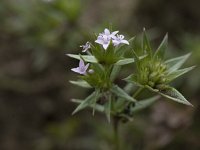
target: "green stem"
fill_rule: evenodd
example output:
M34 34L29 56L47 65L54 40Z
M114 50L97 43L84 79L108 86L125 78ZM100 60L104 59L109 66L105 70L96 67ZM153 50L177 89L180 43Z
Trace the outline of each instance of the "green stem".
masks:
M133 94L133 98L136 98L141 92L141 91L145 88L141 87L139 88L138 88L136 92Z
M113 123L114 137L114 142L115 146L114 144L114 150L120 150L120 144L118 132L119 124L120 123L119 120L120 122L119 117L115 116L113 118Z

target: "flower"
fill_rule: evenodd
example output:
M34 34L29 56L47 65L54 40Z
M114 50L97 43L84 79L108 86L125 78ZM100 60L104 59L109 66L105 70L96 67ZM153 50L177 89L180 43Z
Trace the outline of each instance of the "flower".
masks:
M110 37L105 35L99 35L96 41L95 42L104 46L102 47L106 50L108 47L110 43Z
M80 74L85 75L88 73L86 72L89 66L89 63L85 65L83 60L81 59L80 58L79 67L70 69L72 70L72 71Z
M116 46L117 46L122 43L125 44L129 45L129 42L126 40L124 40L124 35L118 35L117 33L117 36L114 36L112 41L115 47Z
M87 50L91 48L89 41L88 43L87 41L85 45L83 45L79 46L83 48L82 52L86 52Z
M110 39L115 37L115 35L120 31L115 31L111 33L107 28L103 30L105 31L104 32L99 34L100 35L104 35L110 38Z
M106 50L108 47L112 38L114 38L117 33L119 32L117 31L115 31L111 33L107 28L103 30L105 31L104 32L99 34L99 36L98 36L96 41L95 42L104 46L102 47Z

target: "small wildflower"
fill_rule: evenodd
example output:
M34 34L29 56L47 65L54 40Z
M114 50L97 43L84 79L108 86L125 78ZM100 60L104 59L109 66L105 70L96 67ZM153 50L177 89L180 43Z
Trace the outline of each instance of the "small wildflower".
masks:
M95 42L102 45L105 50L107 49L110 43L110 39L111 40L109 36L103 35L99 35L96 41Z
M117 33L117 36L113 37L112 43L113 41L114 46L117 46L122 43L125 44L129 45L129 42L126 40L124 40L124 35L118 35Z
M85 75L87 74L87 70L89 66L89 63L85 65L83 60L81 59L80 58L79 67L70 69L72 70L72 71L80 74Z
M120 31L115 31L111 33L107 28L103 30L105 31L104 32L99 34L100 35L104 35L110 38L110 39L115 37L115 35Z
M98 36L96 41L95 42L102 45L105 50L107 49L110 43L111 39L115 38L115 35L120 31L115 31L111 33L108 29L104 29L104 32L99 34L99 36Z
M82 52L86 52L87 50L91 48L89 41L88 43L87 41L85 45L83 45L79 46L83 48L82 51Z

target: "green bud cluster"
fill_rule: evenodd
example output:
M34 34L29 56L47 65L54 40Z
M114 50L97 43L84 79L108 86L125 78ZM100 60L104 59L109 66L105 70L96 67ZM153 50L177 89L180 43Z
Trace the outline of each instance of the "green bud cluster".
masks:
M138 79L140 83L144 84L142 85L147 85L153 88L159 89L163 89L162 88L167 86L165 86L167 79L166 77L167 73L167 66L163 63L162 62L157 60L157 61L152 60L148 61L149 60L145 60L141 62L141 68L139 68L139 72L137 76Z

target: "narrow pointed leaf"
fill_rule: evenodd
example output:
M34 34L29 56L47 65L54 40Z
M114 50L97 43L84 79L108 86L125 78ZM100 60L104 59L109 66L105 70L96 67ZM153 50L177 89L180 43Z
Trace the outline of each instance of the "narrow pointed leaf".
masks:
M125 58L123 59L122 59L116 62L115 65L126 65L132 63L136 62L135 61L134 58Z
M115 65L126 65L132 63L136 62L135 61L135 59L133 58L126 58L122 59L116 62ZM144 58L148 55L146 55L138 57L139 60Z
M147 99L141 100L137 103L136 103L134 107L131 108L131 113L139 111L148 107L158 100L160 97L161 96L155 96Z
M154 57L158 57L163 58L164 56L165 50L167 49L168 39L168 34L166 34L161 43L156 51L154 55Z
M172 100L177 102L180 103L191 106L194 106L189 102L188 102L182 94L174 88L173 87L169 87L171 88L167 88L166 90L159 91L161 92L158 93L165 97Z
M168 83L169 82L173 80L186 73L190 71L195 68L195 66L191 66L193 67L190 67L178 70L174 71L167 76Z
M116 85L114 85L111 89L112 92L119 97L124 98L124 99L132 102L136 102L136 100L132 97L128 95L125 91L118 86Z
M150 85L145 85L145 89L146 88L151 91L154 92L159 92L159 90L157 89L155 89L149 86Z
M96 100L99 96L99 91L95 91L90 95L86 98L86 99L82 101L74 111L72 114L73 115L79 111L87 107L88 106L92 105Z
M168 67L169 67L169 71L168 72L170 73L179 69L185 62L187 60L191 54L192 53L189 53L183 56L177 57L176 58L170 59L166 61L165 62Z
M132 74L133 75L130 75L126 78L122 80L124 80L129 83L131 83L141 87L145 87L144 86L140 84L137 80L137 79L136 75Z
M94 109L99 112L104 112L105 111L104 106L97 104L96 103L94 108L94 105L89 105L89 108L90 106L93 110ZM77 103L79 104L83 102L83 100L77 99L72 99L72 102Z
M133 52L133 56L135 60L136 67L139 71L140 67L140 58L139 57L133 49L132 54ZM148 58L148 55L147 56Z
M124 90L126 93L130 93L134 88L134 85L131 83L127 83L125 87L124 86Z
M145 29L144 27L143 36L143 46L142 44L143 50L145 50L150 57L152 57L152 51L149 40L148 40Z
M114 66L111 73L110 78L111 81L113 81L119 73L121 69L121 66L117 65L114 65Z
M78 86L85 88L92 88L86 81L82 80L77 80L79 81L68 81L71 83Z
M72 54L68 54L66 55L72 58L74 58L80 60L82 57L84 61L93 63L97 63L98 62L96 58L94 56L86 55L80 55Z

